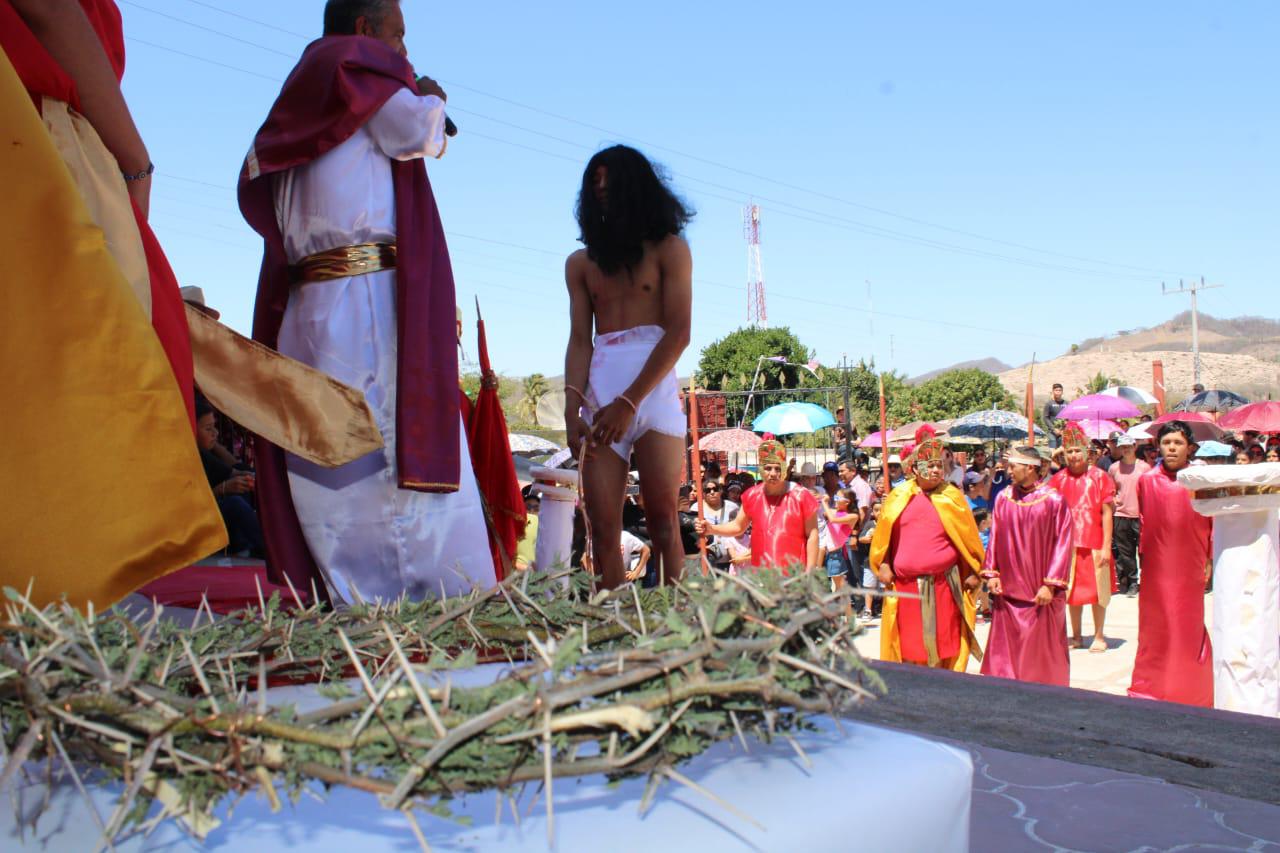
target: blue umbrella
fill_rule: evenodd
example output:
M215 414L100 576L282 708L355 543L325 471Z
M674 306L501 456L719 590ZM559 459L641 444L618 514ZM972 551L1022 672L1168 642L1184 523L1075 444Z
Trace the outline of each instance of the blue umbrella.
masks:
M793 402L774 405L767 409L754 419L752 426L753 431L760 433L768 432L780 435L811 432L835 424L836 420L830 412L821 406L810 403Z
M987 440L1002 440L1027 439L1027 417L1020 413L994 409L978 411L964 416L952 422L947 431L949 436L967 436ZM1035 433L1040 436L1045 435L1039 427L1035 427Z

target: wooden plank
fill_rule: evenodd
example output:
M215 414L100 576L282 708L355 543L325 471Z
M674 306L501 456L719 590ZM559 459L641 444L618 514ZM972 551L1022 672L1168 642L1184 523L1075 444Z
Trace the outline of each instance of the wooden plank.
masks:
M871 662L887 684L888 695L858 707L849 717L903 730L1162 779L1169 782L1280 805L1280 719L1102 694L1085 690L1026 683L885 662Z

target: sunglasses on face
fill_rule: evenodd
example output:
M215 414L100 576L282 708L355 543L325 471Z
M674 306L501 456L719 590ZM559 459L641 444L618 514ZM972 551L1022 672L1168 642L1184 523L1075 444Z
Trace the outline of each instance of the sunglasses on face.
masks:
M713 493L717 493L721 491L721 488L718 486L704 486L703 492L708 494Z

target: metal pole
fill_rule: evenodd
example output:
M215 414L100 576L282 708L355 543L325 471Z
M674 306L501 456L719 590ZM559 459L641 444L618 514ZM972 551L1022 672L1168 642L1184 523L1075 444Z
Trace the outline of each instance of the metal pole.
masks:
M762 356L757 359L757 367L753 376L750 390L738 428L743 428L745 424L745 420L749 411L753 398L755 386L762 367L763 361L767 358Z
M845 414L843 424L845 438L844 457L848 459L852 462L853 457L851 439L850 404L850 391L847 382L847 373L846 375L846 382L843 392L843 405Z
M1194 384L1201 384L1201 364L1198 333L1198 320L1197 287L1193 280L1190 291L1191 297L1192 342L1193 348ZM1202 287L1204 282L1202 277L1200 284Z

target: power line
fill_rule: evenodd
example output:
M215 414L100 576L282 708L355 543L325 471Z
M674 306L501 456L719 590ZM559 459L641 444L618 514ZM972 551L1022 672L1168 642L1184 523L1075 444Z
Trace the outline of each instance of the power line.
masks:
M297 54L289 53L236 36L174 15L145 6L132 0L118 0L118 2L185 25L197 29L217 35L223 38L256 48L291 59L295 59Z
M441 81L457 88L618 138L627 138L647 147L670 152L704 164L832 201L927 227L1028 251L1092 264L1159 274L1177 272L1058 252L948 226L855 201L732 166L711 159L647 141L609 129L452 81ZM1050 265L993 252L963 247L851 220L843 220L861 228L916 241L920 245L961 251L968 254L1048 269L1101 276L1105 273L1058 265ZM132 0L121 0L131 5L197 28L287 57L291 55L185 19L142 6ZM186 1L300 38L310 37L197 0ZM276 78L136 39L141 43L216 65L278 82ZM456 112L467 112L530 133L580 147L589 147L506 121L455 107ZM741 191L682 174L682 179L698 181L730 191ZM522 147L562 159L571 158L510 142L517 147ZM775 205L789 203L748 194ZM817 211L805 211L836 220L842 219ZM1150 276L1125 276L1141 280L1155 280Z
M314 36L301 34L264 21L240 14L201 0L186 0L186 2L218 12L222 14L252 23L289 35L308 41L314 40Z
M212 65L242 73L277 83L283 83L282 78L260 73L179 50L152 42L133 36L126 36L126 40L151 47L160 50L172 53Z

